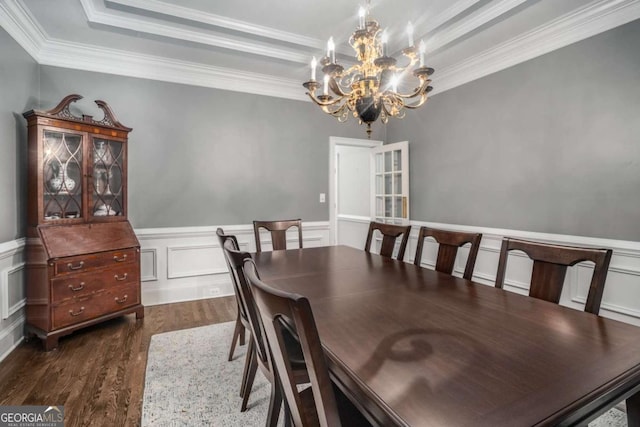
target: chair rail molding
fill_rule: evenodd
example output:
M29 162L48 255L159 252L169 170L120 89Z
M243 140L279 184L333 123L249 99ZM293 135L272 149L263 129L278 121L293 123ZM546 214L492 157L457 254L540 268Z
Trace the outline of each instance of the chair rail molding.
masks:
M640 287L637 282L640 275L640 242L536 232L418 221L411 221L412 229L405 262L413 262L419 228L423 226L448 230L479 233L483 235L473 275L473 281L494 287L502 240L505 236L562 245L613 249L613 254L607 277L600 313L604 317L611 318L640 326ZM593 269L593 263L584 262L568 269L560 304L581 310L583 310ZM523 294L528 294L532 262L525 253L514 251L509 254L510 259L507 266L505 289ZM425 243L422 265L432 269L435 264L438 245L429 238ZM459 277L463 275L468 249L468 244L459 251L453 274Z
M142 302L146 306L199 299L233 295L233 288L224 257L215 233L218 226L201 226L199 227L182 227L135 229L136 234L141 244ZM325 246L329 245L329 221L303 222L303 247ZM239 225L221 225L227 234L235 235L238 239L241 249L247 251L255 251L253 224L241 224ZM262 250L271 250L269 233L260 234ZM292 229L287 235L287 242L297 243L297 229Z

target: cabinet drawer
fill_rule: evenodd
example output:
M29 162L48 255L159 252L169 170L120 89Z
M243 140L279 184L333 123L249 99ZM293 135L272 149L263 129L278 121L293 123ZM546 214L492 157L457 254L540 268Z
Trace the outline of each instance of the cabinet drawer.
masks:
M139 268L137 263L125 263L104 271L91 271L83 273L69 274L51 280L52 288L52 304L56 305L77 299L103 292L107 289L130 283L139 283Z
M106 291L75 300L71 303L52 307L52 323L53 329L57 329L95 318L105 314L116 312L120 310L140 303L139 285L132 283L105 290Z
M117 265L117 264L131 262L136 260L136 248L123 249L125 250L114 251L70 257L62 258L54 262L54 275L69 273L78 273L89 269Z

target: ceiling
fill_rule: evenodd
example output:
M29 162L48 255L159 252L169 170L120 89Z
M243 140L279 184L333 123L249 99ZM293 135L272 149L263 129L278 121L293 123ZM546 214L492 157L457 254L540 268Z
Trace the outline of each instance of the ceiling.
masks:
M0 0L0 25L40 64L145 78L301 100L307 99L301 83L309 78L311 56L323 57L327 39L332 35L338 45L338 61L347 64L354 59L347 39L358 23L357 12L364 0L269 0ZM409 20L415 28L415 40L423 39L428 45L426 64L436 69L433 79L434 94L441 92L634 20L640 18L640 0L371 0L371 15L389 30L391 52L398 52L408 44L405 28Z

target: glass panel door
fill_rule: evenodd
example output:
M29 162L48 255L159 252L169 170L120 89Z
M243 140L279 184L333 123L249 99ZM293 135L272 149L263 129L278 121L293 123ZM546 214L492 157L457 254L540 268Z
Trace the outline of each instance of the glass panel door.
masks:
M52 131L44 129L43 134L43 160L42 167L44 187L43 196L43 212L45 220L54 220L74 218L81 218L83 214L82 188L83 182L83 154L82 135L68 132Z
M93 162L92 165L92 185L90 214L95 217L107 217L120 216L125 214L125 209L124 202L125 198L124 171L125 154L124 145L122 142L98 138L93 138L91 149Z
M408 150L408 142L404 141L377 147L372 149L373 176L374 190L372 205L374 219L379 222L398 224L407 223L409 208L409 189Z

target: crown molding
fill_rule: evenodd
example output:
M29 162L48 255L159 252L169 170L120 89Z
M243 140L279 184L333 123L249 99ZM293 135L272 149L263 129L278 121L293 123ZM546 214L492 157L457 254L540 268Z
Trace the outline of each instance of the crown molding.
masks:
M640 0L597 0L534 29L458 63L440 70L438 76L434 80L434 94L440 93L477 79L550 52L640 18Z
M426 35L427 41L427 53L432 52L466 35L497 18L507 13L513 9L530 0L501 0L490 3L476 11L445 28L430 35Z
M45 65L155 80L249 93L290 99L307 101L308 97L304 93L299 82L274 76L214 66L208 66L191 62L167 59L167 58L75 43L49 40L39 55L39 63Z
M51 39L35 20L21 0L0 0L0 24L39 64L185 84L304 101L309 101L298 81L269 75L170 59L125 51ZM640 18L640 0L596 0L585 6L458 63L440 70L434 77L434 90L432 94L437 94L600 33ZM465 0L455 3L459 8L473 4L473 0ZM502 5L514 5L517 0L503 0ZM151 0L150 4L167 4Z
M283 48L269 44L246 40L241 38L224 36L203 31L191 30L173 25L161 23L140 18L134 18L120 14L109 13L97 8L94 0L81 0L80 2L89 22L132 31L145 33L178 40L183 40L204 45L208 45L255 55L264 56L297 63L305 64L309 62L310 53ZM190 10L180 6L174 6L173 8L184 10ZM145 10L156 11L151 8L145 8ZM222 18L216 16L216 20ZM248 28L249 24L243 25ZM125 2L130 6L129 2Z
M155 0L103 0L107 3L111 3L131 7L142 10L180 18L213 26L225 28L240 32L299 45L315 49L323 49L325 46L325 42L318 39L259 25L186 7Z
M0 26L5 29L18 44L34 59L38 62L39 54L45 42L46 38L44 31L28 11L22 2L18 2L11 0L0 2Z

